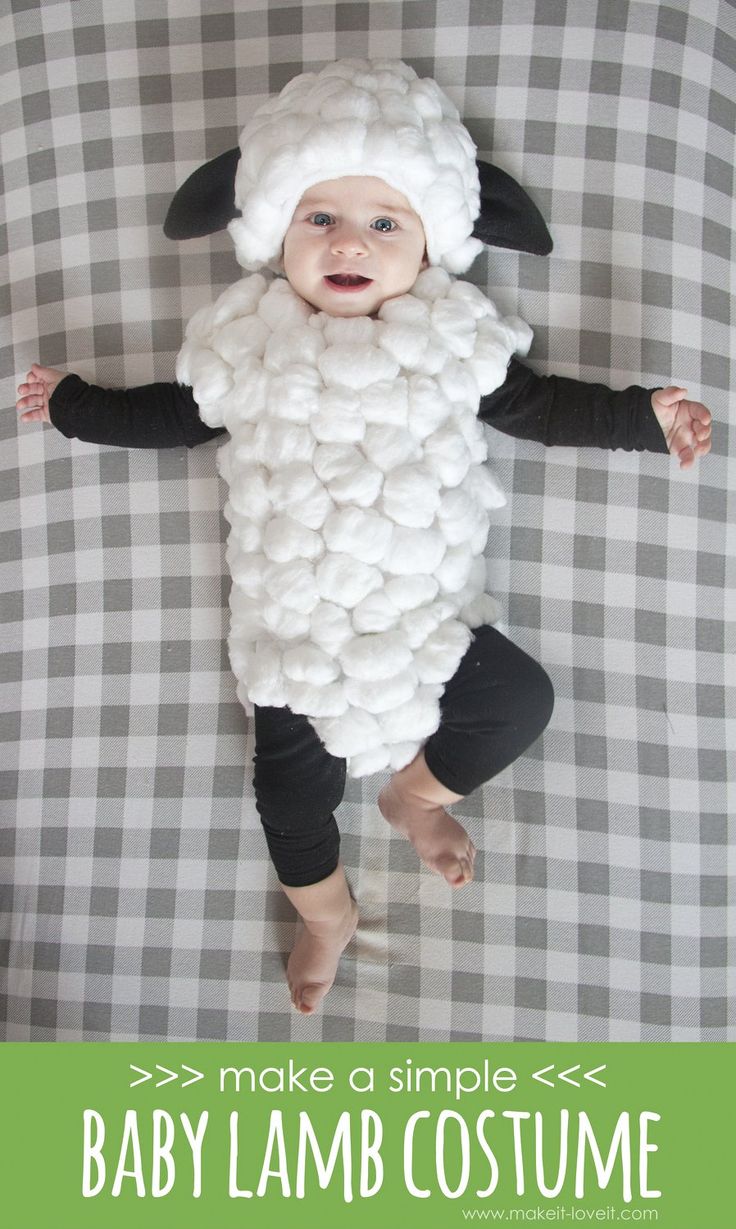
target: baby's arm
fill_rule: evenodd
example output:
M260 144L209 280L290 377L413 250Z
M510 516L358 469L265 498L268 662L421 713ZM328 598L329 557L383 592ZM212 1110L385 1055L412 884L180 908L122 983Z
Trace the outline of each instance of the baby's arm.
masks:
M109 390L90 385L77 376L34 364L20 388L17 406L21 422L49 422L69 438L77 438L93 443L142 448L193 447L223 434L223 429L212 429L202 422L190 388L174 383L158 383L125 390Z
M490 425L514 437L536 440L547 445L562 445L659 452L678 455L682 469L710 450L711 415L704 405L682 401L683 390L653 390L634 385L617 392L606 386L557 376L539 376L516 359L511 359L505 383L493 393L482 398L479 417Z

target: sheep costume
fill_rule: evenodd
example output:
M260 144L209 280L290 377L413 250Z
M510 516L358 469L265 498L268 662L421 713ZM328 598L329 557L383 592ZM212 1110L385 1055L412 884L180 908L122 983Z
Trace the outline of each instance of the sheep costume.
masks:
M477 417L479 398L503 384L510 357L528 352L532 332L522 320L500 315L480 289L451 275L465 272L486 242L545 253L552 246L545 225L529 198L507 174L475 160L476 148L455 107L432 79L422 79L403 61L349 59L297 77L255 112L241 134L240 145L193 174L173 201L164 230L174 239L209 233L227 224L240 265L250 273L191 318L176 365L177 380L192 387L204 423L229 430L230 440L218 450L218 469L230 489L224 513L230 527L226 555L232 577L229 653L242 705L287 706L308 718L329 753L343 758L352 777L408 765L440 723L440 698L472 639L472 628L499 618L497 602L486 591L485 547L492 511L506 501L488 467L484 427ZM375 175L403 194L424 224L428 262L409 293L385 301L374 317L334 317L307 304L285 279L257 272L277 259L295 208L306 190L318 182L350 175Z

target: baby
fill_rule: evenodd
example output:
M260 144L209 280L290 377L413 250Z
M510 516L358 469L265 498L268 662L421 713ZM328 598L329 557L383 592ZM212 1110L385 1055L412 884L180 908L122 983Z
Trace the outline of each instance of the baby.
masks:
M303 923L286 966L292 1002L301 1013L314 1012L333 983L341 954L355 931L359 916L340 861L335 812L347 776L393 770L377 801L383 817L412 844L422 861L455 889L471 881L476 850L466 830L444 809L499 773L532 743L549 721L554 697L546 672L496 629L497 608L485 590L484 551L491 508L504 501L486 466L485 421L510 434L543 442L670 451L685 469L710 449L710 412L680 388L611 390L577 381L537 377L514 356L527 351L531 333L521 321L499 315L477 288L450 275L465 270L482 246L472 226L482 214L474 147L453 106L436 85L399 62L350 60L298 78L256 114L242 135L233 209L225 208L240 262L247 270L268 266L280 276L268 281L256 271L192 318L177 366L178 383L117 392L90 387L75 376L34 364L18 391L21 422L49 421L69 437L128 446L191 446L229 432L217 462L231 492L224 512L231 527L227 556L233 579L229 648L240 699L255 720L254 796L279 879ZM530 222L522 203L516 241L497 236L487 218L478 231L486 241L524 247L518 235Z

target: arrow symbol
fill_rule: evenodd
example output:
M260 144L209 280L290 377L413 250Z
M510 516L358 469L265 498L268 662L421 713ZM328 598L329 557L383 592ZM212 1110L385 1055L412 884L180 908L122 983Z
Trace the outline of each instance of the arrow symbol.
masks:
M178 1078L176 1073L156 1063L156 1069L166 1073L167 1078L157 1082L156 1087L160 1087Z
M177 1073L163 1066L156 1064L156 1069L164 1074L166 1078L159 1080L156 1084L157 1088L179 1078ZM182 1069L190 1074L192 1078L187 1080L182 1083L181 1088L186 1087L204 1078L203 1073L182 1063ZM132 1082L129 1086L132 1088L153 1078L151 1073L132 1064L129 1065L132 1071L139 1073L141 1078Z
M580 1084L576 1081L570 1078L570 1073L577 1071L580 1067L580 1063L569 1068L565 1071L559 1073L559 1078L572 1085L579 1088Z
M544 1078L544 1075L554 1069L554 1064L552 1064L533 1074L532 1078L550 1087L554 1087L553 1082Z
M584 1073L584 1078L602 1087L606 1087L606 1084L602 1081L595 1078L596 1073L606 1070L606 1065L604 1064L588 1072Z
M182 1088L186 1087L191 1084L199 1080L204 1078L203 1073L199 1072L192 1068L184 1064L182 1064L183 1069L188 1072L192 1073L192 1078L181 1084Z
M128 1064L132 1070L141 1074L141 1078L131 1083L130 1088L134 1087L152 1078L151 1073L144 1070L132 1064Z

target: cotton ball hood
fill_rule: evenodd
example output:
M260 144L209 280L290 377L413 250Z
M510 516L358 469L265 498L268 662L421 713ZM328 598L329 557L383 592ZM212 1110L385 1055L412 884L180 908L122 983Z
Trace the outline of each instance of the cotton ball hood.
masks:
M403 61L348 59L329 64L318 73L304 73L291 80L278 95L259 107L240 135L240 155L235 178L235 204L243 214L227 226L235 242L237 259L244 268L255 270L276 260L300 197L315 183L346 176L365 175L379 178L404 195L420 218L424 227L429 263L458 274L467 270L484 245L471 234L481 206L476 148L453 103L432 78L421 78Z

